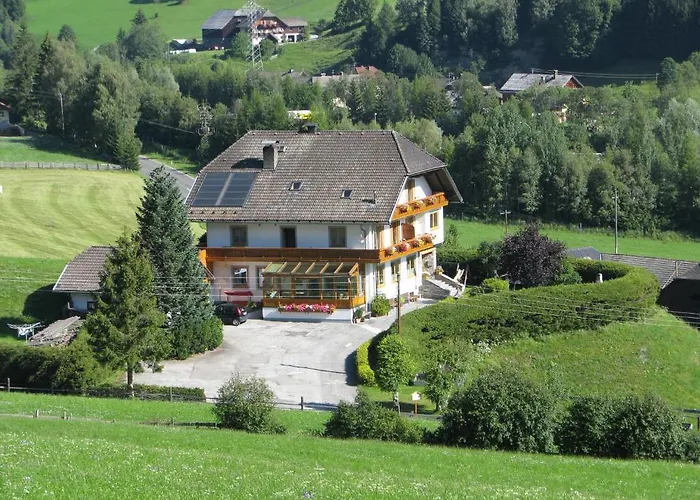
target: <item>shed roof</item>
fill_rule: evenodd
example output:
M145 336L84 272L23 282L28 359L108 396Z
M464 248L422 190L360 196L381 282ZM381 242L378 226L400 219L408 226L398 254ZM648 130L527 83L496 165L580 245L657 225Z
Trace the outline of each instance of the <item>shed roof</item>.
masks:
M242 222L281 221L316 222L369 222L386 223L390 220L406 177L424 175L433 190L445 192L449 200L460 202L461 197L444 163L396 132L388 131L325 131L313 133L304 133L289 131L251 131L222 153L201 171L187 200L190 218L197 221L238 221ZM249 191L240 206L192 206L208 173L222 173L256 172ZM263 169L263 146L276 142L285 149L279 153L276 169ZM300 183L299 189L291 190L292 183ZM351 191L348 197L341 196L342 191Z
M576 258L586 258L594 260L602 260L602 253L593 247L582 247L580 248L568 249L566 253L570 256Z
M542 85L548 87L564 87L572 78L579 87L583 87L579 80L571 74L535 73L514 73L501 88L501 92L516 92L524 90L536 85Z
M56 292L79 292L90 293L100 291L101 279L107 257L112 252L112 247L108 246L91 246L78 255L66 265L61 275L52 290Z
M692 281L700 280L700 264L696 264L687 271L680 275L678 279L687 280L694 280Z
M308 25L307 21L301 18L297 17L289 17L287 18L281 18L281 21L289 27L303 27Z
M202 24L201 29L204 30L214 30L223 29L230 21L236 17L245 17L247 14L240 9L236 10L230 9L222 9L213 14Z

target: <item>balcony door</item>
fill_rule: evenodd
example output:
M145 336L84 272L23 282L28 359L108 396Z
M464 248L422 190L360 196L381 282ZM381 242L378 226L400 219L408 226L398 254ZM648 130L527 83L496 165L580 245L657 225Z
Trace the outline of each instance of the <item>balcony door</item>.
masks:
M297 248L296 227L281 227L281 248Z

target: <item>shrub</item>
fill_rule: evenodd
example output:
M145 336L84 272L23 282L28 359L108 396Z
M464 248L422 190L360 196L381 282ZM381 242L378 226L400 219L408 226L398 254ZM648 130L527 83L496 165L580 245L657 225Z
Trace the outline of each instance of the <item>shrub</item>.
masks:
M688 461L696 463L700 463L700 433L696 432L687 432L684 437L683 448L683 458Z
M456 394L451 398L438 434L445 444L492 449L498 449L531 452L548 452L553 450L556 401L549 391L523 378L517 372L492 370L482 373L469 388Z
M395 441L407 443L420 443L423 438L423 431L414 424L403 418L397 413L369 400L368 396L362 391L359 391L353 404L342 400L325 425L324 437L371 439L386 441Z
M506 280L498 278L487 278L482 283L482 287L488 292L494 292L509 291L509 282Z
M177 401L206 402L206 396L203 388L175 387L171 387L152 385L138 384L134 384L134 398L145 400L170 401L172 394L172 400ZM114 398L130 398L132 393L127 385L124 384L120 385L114 385L91 388L85 390L84 395L91 397Z
M379 294L374 299L371 304L371 311L374 316L384 316L390 313L391 308L391 304L389 300L385 295Z
M561 452L567 454L575 454L604 456L608 454L608 446L609 426L617 407L617 400L607 397L582 397L576 399L571 405L560 427L557 438L557 443Z
M565 259L563 262L561 271L557 275L553 283L561 285L576 284L582 283L582 279L581 275L577 272L571 259Z
M539 234L539 229L537 225L531 224L514 235L506 237L503 243L500 269L503 273L507 274L511 282L526 287L546 286L552 284L562 268L565 246L560 242L552 240L546 236Z
M451 247L444 244L439 246L437 250L437 260L439 264L448 270L448 274L453 274L457 266L468 269L468 279L471 284L480 284L484 279L491 278L497 275L501 257L502 242L498 241L496 242L482 242L477 248L464 248L456 246Z
M412 378L413 374L412 363L407 348L402 339L395 335L387 335L377 344L377 367L375 371L375 378L378 385L383 391L392 392L398 391L399 386L408 384Z
M274 401L274 394L263 379L252 377L244 380L238 373L218 390L218 399L213 408L214 413L221 426L256 433L284 433L284 428L273 420Z
M643 397L629 396L621 401L609 425L607 438L609 449L609 456L620 458L629 458L676 459L683 456L684 448L684 438L679 417L658 396L647 395Z
M369 356L369 350L372 340L370 339L358 348L355 354L356 367L358 379L362 385L371 386L376 386L375 374L370 365Z

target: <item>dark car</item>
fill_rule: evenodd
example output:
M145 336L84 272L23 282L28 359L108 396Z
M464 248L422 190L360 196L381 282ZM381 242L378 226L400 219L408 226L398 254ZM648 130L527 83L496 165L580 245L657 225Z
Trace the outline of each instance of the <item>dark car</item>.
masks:
M242 307L229 303L223 303L215 306L214 314L219 317L224 324L229 324L235 326L239 325L247 320L247 313L244 307Z

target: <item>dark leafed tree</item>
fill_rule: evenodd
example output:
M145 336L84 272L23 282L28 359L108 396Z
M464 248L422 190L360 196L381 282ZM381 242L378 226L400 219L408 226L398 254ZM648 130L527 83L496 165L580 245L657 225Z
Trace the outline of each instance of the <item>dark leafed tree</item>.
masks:
M560 242L552 240L546 236L539 234L538 225L531 224L514 235L506 237L502 246L501 263L502 272L506 274L510 282L523 287L543 286L552 284L562 268L565 246Z
M69 42L77 44L77 37L74 31L70 25L65 24L61 27L56 39L62 42Z
M161 167L152 173L145 186L145 195L137 213L139 242L146 251L153 266L158 292L158 307L168 318L166 330L172 347L171 356L182 358L217 347L222 342L222 325L214 315L203 267L200 263L187 216L187 212L174 178Z
M132 20L132 24L135 25L143 25L147 23L148 21L143 11L139 8L137 12Z
M98 360L102 363L114 369L124 369L127 373L127 384L133 391L133 375L143 361L154 365L169 352L169 345L163 329L165 317L158 309L151 266L146 254L134 238L125 235L120 238L106 262L96 312L87 317L86 326L90 336L89 341Z
M22 25L13 45L10 67L5 86L15 113L22 119L30 115L36 104L32 92L37 69L37 48L33 37L24 23Z

